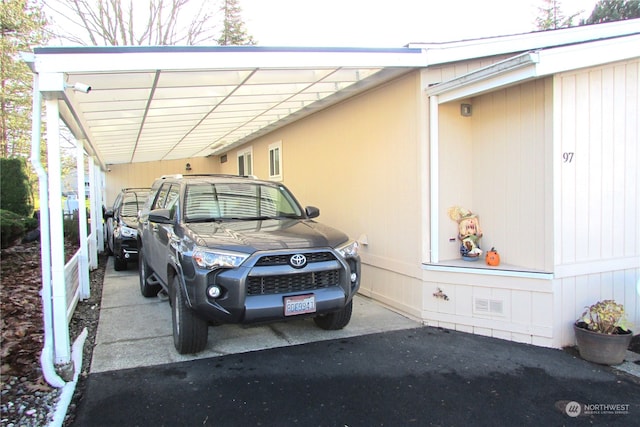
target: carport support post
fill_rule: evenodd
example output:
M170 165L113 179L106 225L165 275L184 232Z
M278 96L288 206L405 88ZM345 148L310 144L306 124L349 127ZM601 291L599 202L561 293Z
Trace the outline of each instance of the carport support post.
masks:
M96 167L95 159L91 157L89 164L90 190L90 214L92 219L91 226L92 244L94 245L92 248L90 268L94 269L98 267L97 251L102 252L104 247L102 204L99 192L103 186L101 177L100 168Z
M439 263L439 104L437 95L431 95L429 101L430 101L429 112L430 146L430 219L431 222L430 229L431 252L430 263Z
M87 220L86 206L85 183L84 152L83 146L80 141L76 141L76 157L78 200L79 212L78 210L80 248L78 274L79 274L80 295L80 299L88 299L90 295L88 251Z
M69 335L67 319L67 311L65 271L63 220L60 151L60 129L58 99L47 99L45 104L46 108L47 125L48 169L49 178L48 182L49 198L50 240L52 292L54 350L54 363L64 371L71 365ZM62 372L61 376L66 379L66 375Z

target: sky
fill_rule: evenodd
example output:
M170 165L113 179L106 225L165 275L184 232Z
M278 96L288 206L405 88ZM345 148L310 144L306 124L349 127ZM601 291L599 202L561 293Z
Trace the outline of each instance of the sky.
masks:
M239 0L245 24L249 34L262 46L353 47L401 47L411 43L446 42L535 31L535 19L539 13L539 8L545 5L544 0ZM573 24L578 24L579 19L588 17L598 0L559 0L561 12L566 16L582 11L584 12Z

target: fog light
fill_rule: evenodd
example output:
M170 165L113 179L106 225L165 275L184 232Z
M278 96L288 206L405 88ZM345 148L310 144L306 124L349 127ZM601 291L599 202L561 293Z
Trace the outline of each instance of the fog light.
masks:
M217 286L215 285L208 287L207 292L208 296L212 298L218 298L221 294L221 289Z
M350 278L352 283L355 283L357 279L357 274L355 273L351 273L351 274Z

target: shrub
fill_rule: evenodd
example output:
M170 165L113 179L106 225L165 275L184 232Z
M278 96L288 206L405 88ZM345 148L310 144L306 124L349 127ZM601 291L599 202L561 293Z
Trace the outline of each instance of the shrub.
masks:
M17 214L8 210L0 209L0 228L1 246L3 249L8 247L25 233L25 223L24 218Z
M28 179L26 172L26 164L24 159L18 158L0 158L0 195L0 209L8 210L24 217L30 216L33 211L33 206Z

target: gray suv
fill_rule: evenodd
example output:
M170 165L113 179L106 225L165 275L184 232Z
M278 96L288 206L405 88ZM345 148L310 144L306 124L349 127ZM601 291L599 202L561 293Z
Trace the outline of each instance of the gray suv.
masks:
M199 352L206 347L209 324L266 322L310 316L321 329L334 330L343 328L349 323L352 312L352 299L359 287L361 269L357 243L351 240L344 233L312 220L320 214L316 207L302 208L285 186L277 183L230 175L178 175L162 177L153 183L149 199L140 213L138 233L140 291L146 298L168 293L172 311L174 345L180 354Z

